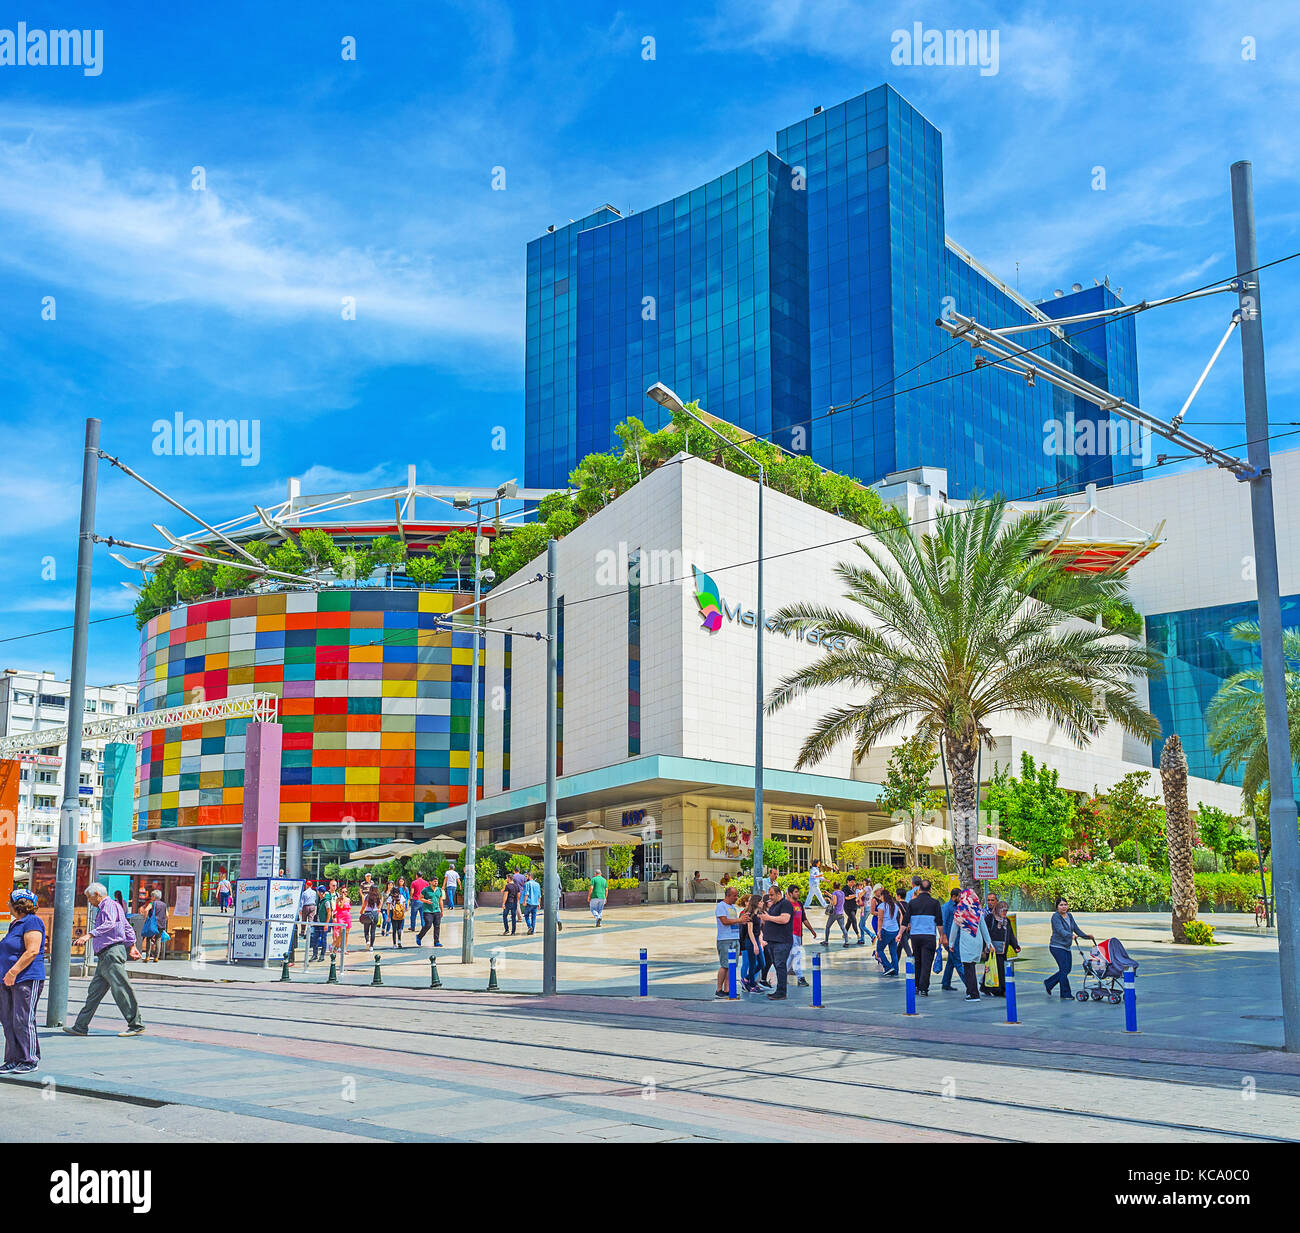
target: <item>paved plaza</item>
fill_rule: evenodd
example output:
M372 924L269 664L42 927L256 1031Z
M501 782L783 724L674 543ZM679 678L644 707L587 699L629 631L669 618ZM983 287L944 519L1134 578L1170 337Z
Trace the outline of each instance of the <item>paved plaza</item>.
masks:
M87 1040L42 1030L42 1070L5 1084L5 1101L40 1118L52 1139L161 1134L170 1140L447 1142L553 1138L569 1141L878 1139L890 1123L907 1126L909 1140L1194 1142L1300 1140L1300 1059L1281 1051L1275 939L1241 916L1216 920L1223 947L1173 948L1164 918L1114 914L1081 919L1084 928L1121 937L1140 963L1139 1034L1124 1032L1123 1007L1049 1000L1038 983L1048 969L1045 914L1021 914L1020 1025L1007 1025L1001 999L971 1003L936 990L906 1018L903 982L881 978L863 950L834 945L824 952L824 1008L814 1009L808 989L792 989L788 1002L714 999L711 904L612 910L598 931L585 913L568 912L561 937L558 997L539 997L541 936L499 937L499 914L481 908L477 920L481 957L470 971L459 963L459 925L438 957L443 989L430 990L427 950L381 951L384 987L372 987L373 962L356 953L336 986L317 965L280 984L279 970L225 966L222 918L206 914L204 962L131 966L149 1032L123 1041L111 1002L102 1007ZM635 958L642 945L652 957L650 998L637 997ZM486 993L488 955L498 951L501 993ZM74 977L69 1005L79 1006L87 981Z

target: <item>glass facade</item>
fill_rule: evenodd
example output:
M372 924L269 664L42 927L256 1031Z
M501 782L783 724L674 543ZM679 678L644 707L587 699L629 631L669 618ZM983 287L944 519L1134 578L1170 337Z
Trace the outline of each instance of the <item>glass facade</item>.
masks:
M990 366L973 373L972 352L934 324L946 305L995 325L1068 315L1120 303L1106 287L1095 287L1033 307L957 252L945 237L941 133L893 90L883 86L780 130L775 149L687 194L625 219L609 206L527 245L526 483L562 487L581 456L614 446L613 426L631 414L658 428L664 413L643 396L655 380L731 422L869 483L892 471L925 464L948 468L951 496L997 491L1020 497L1133 477L1131 460L1096 451L1048 448L1048 424L1096 421L1097 409L1061 392ZM1134 322L1126 318L1059 337L1044 331L1019 337L1064 367L1126 398L1137 400Z
M1177 732L1185 749L1190 775L1217 779L1223 764L1209 749L1205 710L1223 682L1238 672L1259 666L1259 647L1233 638L1231 629L1240 622L1257 620L1257 607L1252 601L1146 617L1147 642L1165 657L1164 672L1150 680L1150 705L1165 734ZM1300 594L1282 598L1282 620L1285 629L1300 629ZM1240 771L1224 772L1223 782L1241 784ZM1157 765L1164 741L1155 743L1155 761Z

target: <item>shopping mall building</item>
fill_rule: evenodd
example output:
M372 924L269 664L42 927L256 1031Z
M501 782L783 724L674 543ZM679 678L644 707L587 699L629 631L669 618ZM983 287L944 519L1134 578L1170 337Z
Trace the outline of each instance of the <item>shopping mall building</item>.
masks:
M654 472L559 542L558 798L562 828L594 820L641 836L637 870L646 878L662 865L711 877L735 868L753 824L757 485L700 459L682 456ZM1218 769L1204 753L1203 709L1216 684L1248 655L1231 647L1225 631L1248 609L1254 583L1241 570L1249 546L1247 491L1225 475L1205 469L1071 497L1071 544L1134 561L1129 571L1133 594L1153 639L1174 658L1161 680L1137 686L1165 727L1183 735L1194 763L1189 799L1239 812L1239 790L1213 779ZM832 844L888 825L875 800L892 745L855 762L847 742L814 768L795 769L796 754L812 722L826 711L862 699L848 690L825 690L765 718L765 833L784 839L798 865L807 861L813 811L819 803L827 813ZM534 829L543 821L545 773L545 644L514 637L508 663L497 655L488 664L485 688L502 703L486 710L484 794L478 812L480 829L497 841ZM795 601L845 607L834 567L854 557L863 528L771 490L765 499L765 605L769 614ZM1022 751L1051 762L1064 789L1103 792L1132 770L1153 771L1154 749L1111 725L1087 747L1075 747L1047 722L993 721L997 749L984 753L985 782L996 764L1018 768ZM927 468L889 477L881 496L920 522L948 503L943 470ZM815 633L801 636L765 633L765 681L768 688L824 652ZM486 609L491 624L517 627L540 620L540 587L490 596ZM1287 477L1300 481L1300 452L1278 457L1279 526L1299 515ZM696 569L716 583L721 622L709 629L697 601ZM1294 620L1300 576L1293 543L1287 542L1283 578ZM425 818L426 827L454 831L465 822L459 804ZM902 855L883 848L875 856L886 863Z

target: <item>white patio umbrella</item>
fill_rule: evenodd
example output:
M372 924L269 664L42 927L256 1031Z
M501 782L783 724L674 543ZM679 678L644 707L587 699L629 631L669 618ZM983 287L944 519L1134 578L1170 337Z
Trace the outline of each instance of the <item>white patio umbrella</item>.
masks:
M831 854L827 826L827 817L823 806L819 802L814 809L814 827L811 845L810 857L817 859L821 866L828 868L831 864Z
M877 847L908 847L907 824L898 823L890 827L842 841L841 846L847 843L857 843ZM915 829L915 841L918 849L932 851L943 846L952 846L952 836L946 829L930 824L920 824ZM978 843L997 843L999 855L1019 854L1020 850L1001 838L985 835L978 835Z
M374 863L410 853L417 846L413 840L396 840L355 851L349 857L349 862L364 862Z

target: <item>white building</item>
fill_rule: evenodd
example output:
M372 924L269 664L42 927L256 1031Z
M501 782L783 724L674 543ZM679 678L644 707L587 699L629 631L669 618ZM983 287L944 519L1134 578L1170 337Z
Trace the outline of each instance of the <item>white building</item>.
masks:
M17 848L47 847L56 842L67 769L65 744L20 754ZM63 727L71 722L68 710L70 682L56 679L53 673L6 669L0 680L0 736ZM78 791L81 802L81 842L100 842L103 828L104 739L85 741L78 773ZM138 687L133 683L85 688L85 716L94 718L135 713Z
M649 877L664 862L689 876L698 869L711 878L736 868L742 845L730 841L752 830L755 692L756 484L696 458L678 456L568 535L558 544L561 623L559 814L561 828L597 819L614 828L629 827L649 841L638 853L638 872ZM494 628L513 628L508 655L487 668L484 791L478 826L498 841L540 826L545 800L545 643L524 636L545 627L545 597L541 582L488 597L485 611ZM882 747L857 765L847 741L812 770L796 771L795 758L811 724L826 711L859 699L849 690L825 690L765 718L765 834L786 840L797 867L806 866L814 806L826 808L833 843L890 824L874 803L891 747ZM769 614L798 600L840 609L849 606L834 570L867 534L860 526L769 489L765 499L765 606ZM1060 769L1060 786L1082 792L1107 789L1131 770L1152 770L1152 749L1111 726L1087 748L1077 749L1046 723L995 723L998 751L983 758L985 780L996 761L1018 767L1022 749ZM768 689L823 651L815 638L767 633L764 682ZM925 518L942 498L943 472L926 470L881 493ZM707 628L698 602L695 569L709 575L720 599L717 629ZM1191 799L1235 809L1240 795L1230 786L1196 780ZM435 830L464 826L461 805L428 819ZM516 584L544 567L544 558L515 575ZM874 855L885 863L902 855L883 849Z

